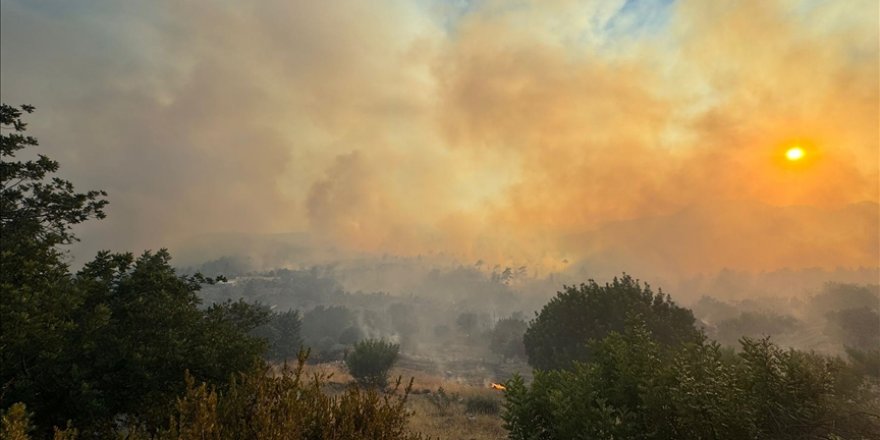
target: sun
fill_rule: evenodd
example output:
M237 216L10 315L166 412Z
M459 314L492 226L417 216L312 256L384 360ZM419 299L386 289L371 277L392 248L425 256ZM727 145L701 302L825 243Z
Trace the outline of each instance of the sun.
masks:
M787 160L792 161L797 161L803 158L805 154L804 149L798 146L795 146L788 149L785 154Z

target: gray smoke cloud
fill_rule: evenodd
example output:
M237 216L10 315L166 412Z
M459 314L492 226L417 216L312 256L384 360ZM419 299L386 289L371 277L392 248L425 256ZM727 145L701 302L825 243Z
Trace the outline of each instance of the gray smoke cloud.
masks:
M37 105L31 128L49 155L61 161L63 174L83 188L104 188L112 195L108 220L84 226L76 253L82 259L100 248L135 249L168 247L190 261L225 252L251 252L282 265L320 253L322 258L354 254L439 255L454 259L526 266L543 271L635 271L681 277L727 268L754 271L794 268L876 267L880 258L880 211L878 189L878 16L875 2L748 1L598 2L545 1L448 3L444 2L259 2L252 4L205 2L9 2L2 3L2 101ZM266 237L298 232L289 248L218 243L231 234ZM802 162L786 162L783 151L796 143L807 151Z

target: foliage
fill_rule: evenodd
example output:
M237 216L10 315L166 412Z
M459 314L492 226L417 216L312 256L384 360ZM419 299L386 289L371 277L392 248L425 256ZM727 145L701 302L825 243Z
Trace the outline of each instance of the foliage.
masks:
M412 381L404 388L399 380L387 395L373 389L365 390L353 385L340 395L332 396L323 391L328 376L316 375L310 378L303 374L306 354L301 352L295 368L286 367L277 376L267 369L237 374L226 389L218 389L206 383L197 383L192 375L186 374L184 391L177 400L164 427L149 429L142 426L129 429L124 438L131 440L289 440L370 440L374 439L397 440L415 440L423 438L407 431L408 412L404 408L412 386ZM3 417L3 439L27 440L29 423L23 404L13 406ZM76 430L56 430L54 440L76 440Z
M344 345L353 345L365 337L359 327L352 325L343 330L339 337L338 342Z
M876 311L880 310L880 286L876 285L864 285L840 283L827 283L821 292L810 299L810 310L813 315L817 317L825 316L829 312L850 309L866 308Z
M106 201L102 191L75 192L72 183L50 175L59 169L58 163L40 154L36 160L25 161L15 160L16 154L28 147L36 147L38 143L35 138L23 134L27 125L21 118L24 113L32 113L33 107L23 105L20 109L0 103L0 220L0 388L0 405L7 409L11 403L26 398L30 401L48 389L59 389L67 385L59 375L64 375L69 354L71 333L77 328L77 312L83 303L82 295L75 291L63 253L55 246L72 242L77 238L70 232L73 226L90 218L103 218Z
M623 334L613 333L592 345L592 356L587 363L577 363L569 370L536 371L534 382L528 387L518 376L507 383L504 417L511 439L605 439L609 438L640 439L692 438L699 439L758 438L784 439L869 438L880 429L877 397L868 393L869 388L864 380L853 381L844 379L845 365L839 360L793 350L784 350L766 340L742 339L742 354L731 357L715 343L693 342L668 350L660 346L643 323L629 328Z
M203 311L196 293L203 279L177 276L169 263L170 255L163 250L154 254L148 252L136 259L130 254L101 253L72 279L68 288L78 301L73 309L67 311L68 325L58 337L62 343L48 351L46 346L37 345L27 351L4 350L4 357L40 360L20 369L10 369L10 385L4 397L12 401L24 401L36 410L38 425L44 428L62 424L69 419L89 432L109 428L114 418L123 414L129 419L155 424L163 420L175 396L183 390L182 374L187 369L201 379L215 384L224 383L231 373L252 368L266 348L259 340L249 337L247 332L266 321L263 311L241 302L216 304Z
M852 364L853 368L858 375L865 375L880 379L880 347L870 350L861 350L850 347L846 347L845 350L849 359Z
M524 335L523 339L528 360L533 367L544 370L571 367L573 362L590 360L590 351L586 342L603 338L612 332L622 332L628 319L634 315L644 321L653 338L665 345L672 346L687 342L699 340L701 334L694 328L694 316L689 310L679 307L661 292L653 293L650 287L624 274L621 278L616 278L610 283L601 286L592 280L577 287L568 286L548 303L530 324Z
M19 402L12 405L5 411L0 414L0 440L28 440L32 437L30 435L34 428L31 420L32 416L27 410L25 404ZM79 431L68 424L65 429L54 428L52 438L54 440L77 440Z
M366 386L383 388L387 385L388 373L398 357L399 345L381 340L371 339L366 339L355 344L353 351L346 356L345 363L351 375L361 384Z
M458 330L469 338L477 336L476 334L484 330L487 316L471 312L462 312L456 319L456 326Z
M76 193L71 182L55 177L47 180L48 176L59 169L59 164L43 155L38 155L38 160L24 161L12 161L16 154L27 147L34 147L38 145L37 139L22 134L26 129L27 124L21 120L22 112L31 113L34 107L22 105L20 109L0 103L0 127L11 132L0 135L0 186L0 224L5 245L12 244L22 246L46 248L75 241L75 237L70 231L73 226L91 218L104 218L104 208L108 202L103 198L107 194L102 191L89 191L85 193Z
M318 306L304 314L302 322L302 335L304 344L312 349L315 353L315 359L320 361L335 360L341 357L343 347L336 349L342 331L348 327L355 324L355 316L353 312L344 306Z
M36 161L14 161L15 153L38 142L21 134L25 127L19 110L3 105L0 109L3 128L11 127L12 133L2 135L2 218L0 234L0 292L2 296L0 303L0 369L2 409L9 409L14 402L23 402L34 412L35 432L40 437L48 436L53 426L64 426L69 419L82 429L82 436L104 437L119 422L153 424L164 421L175 397L184 389L183 372L189 369L197 378L215 384L225 383L231 373L252 368L265 349L262 343L246 334L265 320L265 313L246 304L229 302L202 309L197 293L203 283L214 282L199 275L179 277L169 263L170 255L164 250L134 258L133 254L101 252L79 272L73 275L65 263L59 246L75 241L70 227L90 218L103 218L104 192L75 193L72 183L47 176L58 170L58 164L42 155Z
M880 313L867 307L860 307L828 312L826 315L827 321L825 333L840 341L843 345L863 350L880 349Z
M169 430L160 437L168 440L211 439L260 440L285 439L374 439L403 440L421 438L406 431L407 413L404 406L411 388L411 383L401 390L399 380L390 393L384 395L375 390L364 390L352 385L342 395L330 396L322 390L328 378L319 374L307 379L303 373L305 354L301 352L295 369L285 367L280 376L274 377L267 371L239 375L226 391L218 393L205 384L197 385L189 377L186 394L180 398Z
M776 336L795 331L803 324L791 316L765 312L742 312L736 317L718 322L715 338L721 343L728 346L736 346L740 338L744 336L752 338L767 336Z
M289 310L282 313L271 313L267 323L253 330L252 335L266 340L268 345L268 349L266 353L267 358L274 361L284 361L295 358L302 347L303 343L301 336L301 331L302 323L299 312L295 310Z
M0 420L0 437L4 440L25 440L29 438L29 434L32 429L31 422L31 415L27 413L26 406L22 403L17 403L10 406L6 411L2 413L2 420Z
M510 358L525 358L525 348L523 344L523 336L528 326L525 321L516 317L510 317L498 321L491 333L490 346L491 351L501 356L505 361Z

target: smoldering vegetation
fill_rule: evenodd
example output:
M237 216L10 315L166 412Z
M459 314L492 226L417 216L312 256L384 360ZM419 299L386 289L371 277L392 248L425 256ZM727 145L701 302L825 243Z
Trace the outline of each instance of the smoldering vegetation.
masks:
M699 317L707 335L728 346L735 346L742 337L755 338L769 336L780 345L832 354L844 354L846 350L876 351L880 346L880 286L837 283L826 283L818 293L794 297L776 297L730 301L720 300L710 296L704 296L692 306L695 316Z
M457 379L478 383L516 372L528 373L521 337L536 313L559 289L589 278L585 269L541 276L525 267L504 267L479 261L471 264L441 264L426 258L381 257L366 258L298 269L256 270L246 257L224 257L184 269L184 271L227 276L229 281L205 288L202 292L206 304L243 300L272 310L272 322L256 332L278 348L269 355L277 361L294 356L301 345L313 349L312 362L339 362L358 340L381 339L398 343L406 360ZM669 283L671 299L693 311L697 325L708 338L735 349L743 338L768 338L781 346L847 358L880 349L880 286L866 282L876 275L870 269L827 271L812 269L799 271L784 270L760 274L728 271Z
M306 269L280 269L265 271L240 272L241 262L233 258L225 258L189 270L199 270L217 275L226 270L227 282L206 287L202 292L205 304L244 300L271 310L271 321L254 332L270 341L270 358L278 363L292 358L301 346L311 348L311 362L341 362L356 342L368 339L386 340L399 344L403 356L402 365L436 373L457 382L485 386L491 381L504 381L516 372L528 373L522 337L529 320L549 295L528 295L523 291L549 281L528 277L527 268L487 267L481 264L426 268L407 260L375 262L359 267L317 266ZM345 285L369 271L386 275L393 273L402 275L388 284L407 288L406 292L348 290ZM291 325L298 331L290 332Z

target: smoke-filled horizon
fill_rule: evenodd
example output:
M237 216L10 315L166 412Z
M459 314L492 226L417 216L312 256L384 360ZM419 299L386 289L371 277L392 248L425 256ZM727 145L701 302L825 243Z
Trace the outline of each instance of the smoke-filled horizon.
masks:
M260 2L31 2L10 0L2 2L2 100L36 105L29 129L49 156L62 162L61 174L82 189L101 188L110 192L109 219L83 226L74 254L84 259L99 249L128 250L168 247L190 263L230 253L258 252L268 265L358 255L444 255L459 261L528 266L544 274L579 269L687 278L724 269L753 272L877 268L880 264L880 115L877 2L638 0L576 1Z

